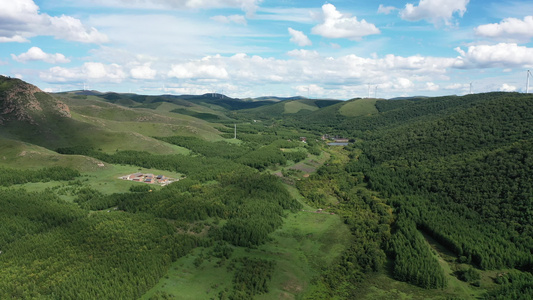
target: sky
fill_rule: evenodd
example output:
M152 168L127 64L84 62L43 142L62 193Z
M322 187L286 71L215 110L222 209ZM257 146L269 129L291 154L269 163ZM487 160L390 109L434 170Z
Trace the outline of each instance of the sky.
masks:
M0 0L0 74L20 78L50 92L86 89L154 95L219 93L238 98L269 96L350 99L358 97L386 98L423 95L427 96L458 95L496 91L526 92L527 69L533 69L533 1L527 0L340 0L336 1L258 0Z

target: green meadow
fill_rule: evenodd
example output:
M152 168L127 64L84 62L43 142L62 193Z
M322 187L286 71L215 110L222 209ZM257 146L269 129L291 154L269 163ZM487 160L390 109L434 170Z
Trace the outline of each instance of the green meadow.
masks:
M270 242L252 249L239 247L234 247L234 251L230 259L226 260L210 257L211 248L199 248L172 264L168 272L159 282L156 286L145 294L142 299L149 299L156 294L165 295L171 295L176 299L199 299L216 297L221 292L232 288L231 282L233 274L231 267L231 260L243 257L254 257L273 261L275 266L268 293L256 296L255 299L300 299L310 288L310 283L312 279L319 275L321 270L332 262L351 242L351 235L339 216L325 213L316 213L317 209L304 204L303 211L287 214L282 227L272 233ZM301 200L301 196L294 187L287 186L291 194ZM197 260L203 261L198 265L194 265Z

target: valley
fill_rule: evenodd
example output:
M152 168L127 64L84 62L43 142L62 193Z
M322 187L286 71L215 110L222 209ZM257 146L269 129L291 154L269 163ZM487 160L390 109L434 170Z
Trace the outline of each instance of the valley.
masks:
M152 96L84 91L48 94L21 80L0 76L0 299L485 299L529 299L533 289L533 95L503 92L430 98L329 100L269 97L254 99L235 99L220 94ZM347 137L348 143L330 147L333 137Z

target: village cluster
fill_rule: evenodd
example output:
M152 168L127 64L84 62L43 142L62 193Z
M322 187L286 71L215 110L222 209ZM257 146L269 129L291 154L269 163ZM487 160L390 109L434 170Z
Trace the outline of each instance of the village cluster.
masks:
M176 181L178 181L181 179L177 179L169 178L163 175L158 175L141 173L139 172L140 173L135 173L127 175L120 177L120 179L146 183L151 184L159 184L162 186L164 186Z

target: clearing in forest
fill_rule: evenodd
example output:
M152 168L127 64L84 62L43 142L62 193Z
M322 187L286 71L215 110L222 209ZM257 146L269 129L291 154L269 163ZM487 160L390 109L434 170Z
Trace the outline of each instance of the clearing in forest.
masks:
M360 116L371 115L379 112L375 106L377 99L358 99L356 100L349 101L345 104L339 109L339 113L344 116L349 117L355 117Z

